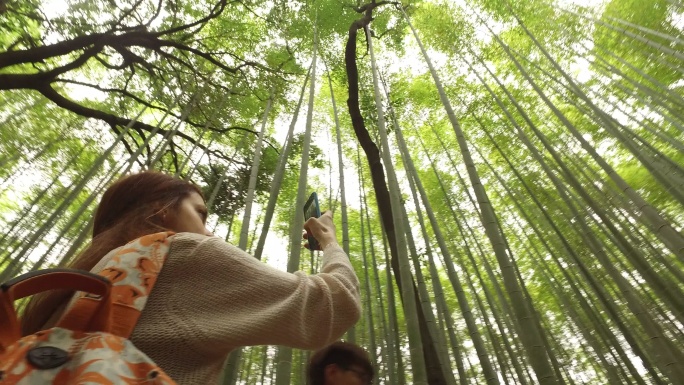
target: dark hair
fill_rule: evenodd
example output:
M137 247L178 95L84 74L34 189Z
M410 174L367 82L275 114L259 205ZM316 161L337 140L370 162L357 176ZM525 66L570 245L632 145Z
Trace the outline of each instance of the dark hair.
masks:
M93 238L90 245L69 263L68 267L89 271L110 251L146 234L170 230L163 226L162 221L158 214L167 209L173 210L179 206L182 200L194 192L202 195L201 190L193 184L160 172L146 171L123 177L110 186L104 193L96 210L93 227ZM73 291L60 290L37 294L30 300L22 317L22 331L24 335L31 334L42 329L55 312L62 312Z
M373 367L366 351L357 345L348 342L338 341L314 353L311 358L307 370L307 375L308 385L323 385L325 382L325 369L329 364L334 364L343 369L348 369L356 365L363 369L368 375L371 381L374 375Z

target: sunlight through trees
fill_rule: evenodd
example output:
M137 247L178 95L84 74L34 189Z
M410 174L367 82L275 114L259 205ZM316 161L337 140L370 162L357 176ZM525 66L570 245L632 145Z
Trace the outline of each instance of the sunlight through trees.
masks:
M375 384L676 384L684 380L684 65L684 3L674 0L430 0L353 2L334 0L300 1L223 0L208 1L0 0L0 281L40 268L64 266L89 242L94 207L105 188L120 175L145 169L163 170L200 185L210 208L209 227L217 235L286 271L318 272L319 256L301 248L302 205L311 191L318 191L322 208L334 211L340 238L360 278L364 315L345 337L369 350L378 374ZM223 384L303 384L309 352L277 346L254 346L231 353L221 377Z

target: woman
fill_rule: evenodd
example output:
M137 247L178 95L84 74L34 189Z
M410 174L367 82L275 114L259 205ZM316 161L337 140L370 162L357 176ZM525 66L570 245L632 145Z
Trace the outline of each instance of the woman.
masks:
M144 235L164 231L172 231L169 254L131 338L134 345L144 352L179 384L204 384L216 382L226 356L236 347L262 344L283 345L305 349L319 348L337 339L358 320L360 313L359 283L347 256L337 243L334 225L330 213L307 220L304 226L321 244L323 252L321 274L307 276L303 272L287 273L264 264L238 248L212 236L206 228L207 209L199 189L194 185L158 172L144 172L125 177L113 184L105 193L96 212L91 245L73 261L70 267L95 271L107 261L102 258L110 251ZM23 334L29 334L53 326L59 319L73 293L51 292L37 295L30 301L22 321Z

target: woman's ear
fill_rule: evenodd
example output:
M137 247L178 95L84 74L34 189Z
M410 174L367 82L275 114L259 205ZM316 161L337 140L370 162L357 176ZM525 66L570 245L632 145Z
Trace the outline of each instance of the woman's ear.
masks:
M158 204L153 204L151 208L151 214L148 218L149 221L150 219L153 223L160 224L165 227L170 219L171 219L168 207L165 207Z
M175 223L174 218L174 216L171 210L167 208L163 208L165 209L160 210L158 216L159 219L161 224L165 227L170 227Z

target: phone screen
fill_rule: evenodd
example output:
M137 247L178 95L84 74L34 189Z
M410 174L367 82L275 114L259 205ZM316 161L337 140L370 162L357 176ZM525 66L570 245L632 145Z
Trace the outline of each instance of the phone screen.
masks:
M318 218L321 214L318 200L316 192L313 192L310 196L305 204L303 209L305 217L304 219L305 221L312 217ZM307 237L310 250L319 250L319 245L317 241L312 234L307 232Z

